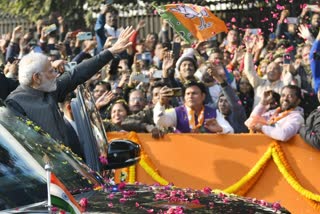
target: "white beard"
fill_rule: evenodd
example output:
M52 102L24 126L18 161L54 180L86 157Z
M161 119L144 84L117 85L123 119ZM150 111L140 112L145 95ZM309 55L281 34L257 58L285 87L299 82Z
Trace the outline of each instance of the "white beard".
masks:
M56 78L52 80L48 80L45 76L42 80L41 84L37 89L41 91L48 92L52 92L56 90L57 86Z

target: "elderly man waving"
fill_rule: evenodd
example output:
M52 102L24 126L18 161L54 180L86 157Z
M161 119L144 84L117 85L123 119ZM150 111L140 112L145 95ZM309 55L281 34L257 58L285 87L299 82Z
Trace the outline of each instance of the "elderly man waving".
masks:
M23 57L19 65L19 78L20 86L9 95L6 100L7 105L19 114L27 117L40 126L43 130L47 132L54 138L61 141L68 146L72 145L72 138L68 136L65 122L62 115L59 110L58 103L63 101L68 93L73 91L78 85L83 83L90 78L96 73L105 65L114 58L115 54L122 53L130 44L129 39L133 32L132 27L127 27L120 35L116 43L110 48L104 51L92 58L82 62L71 71L65 72L60 76L58 71L62 72L65 62L60 60L52 63L48 60L47 56L39 53L31 53Z

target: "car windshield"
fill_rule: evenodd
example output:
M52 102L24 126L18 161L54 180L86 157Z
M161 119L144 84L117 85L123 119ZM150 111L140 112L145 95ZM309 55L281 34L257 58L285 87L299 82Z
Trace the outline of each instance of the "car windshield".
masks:
M98 175L83 164L80 158L73 154L70 149L58 143L32 122L28 120L14 116L5 106L0 105L0 119L1 129L0 134L1 138L0 145L0 174L1 178L0 187L1 196L0 201L0 208L4 208L8 209L6 202L1 202L4 200L11 203L17 201L17 204L7 205L11 207L21 206L19 199L27 201L22 204L30 204L30 202L38 202L39 199L46 200L46 186L45 177L39 173L48 161L51 164L52 170L56 175L68 188L71 193L77 193L89 190L102 184L102 181ZM14 141L20 148L18 149L12 146ZM12 192L12 199L7 194ZM35 164L30 165L31 162Z

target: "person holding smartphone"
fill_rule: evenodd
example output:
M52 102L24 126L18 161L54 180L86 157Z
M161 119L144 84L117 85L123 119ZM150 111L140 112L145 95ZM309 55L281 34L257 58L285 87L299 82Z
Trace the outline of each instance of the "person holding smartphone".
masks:
M233 133L233 129L230 125L224 118L221 114L217 114L216 109L203 104L206 96L206 88L203 83L192 80L186 83L183 98L184 96L184 104L181 105L175 108L165 110L164 101L167 97L173 96L174 92L173 92L172 88L164 87L160 89L160 96L159 100L155 106L153 112L154 123L161 128L167 128L171 127L175 129L175 132L180 133Z

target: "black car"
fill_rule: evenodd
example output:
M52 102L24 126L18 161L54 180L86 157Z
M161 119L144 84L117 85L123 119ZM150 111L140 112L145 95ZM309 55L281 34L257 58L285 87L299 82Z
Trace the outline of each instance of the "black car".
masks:
M84 197L88 202L86 213L225 213L291 213L277 203L272 204L264 201L219 193L212 193L210 189L199 190L183 189L176 188L172 185L166 186L150 186L138 184L134 185L114 184L108 182L97 172L88 167L83 161L68 148L53 139L39 127L28 119L15 116L2 102L0 108L0 213L48 213L47 202L47 188L45 164L50 163L52 171L74 196L79 201ZM99 151L99 147L105 142L108 155L109 164L104 166L97 162L95 167L102 170L127 166L135 163L139 160L140 150L139 146L131 142L124 140L108 143L98 118L95 118L98 124L91 121L93 117L86 114L96 112L88 109L85 104L86 100L81 95L85 90L81 89L74 104L81 118L83 127L90 127L87 138L92 141L90 154L96 156L92 158L99 158L99 154L94 154L93 151ZM92 159L89 164L95 163ZM103 141L98 142L97 138ZM93 126L96 130L92 130Z

